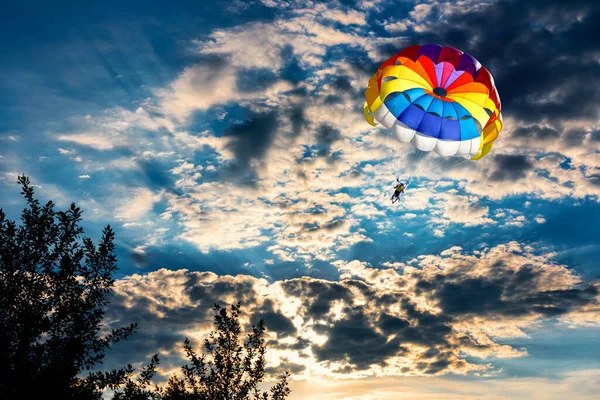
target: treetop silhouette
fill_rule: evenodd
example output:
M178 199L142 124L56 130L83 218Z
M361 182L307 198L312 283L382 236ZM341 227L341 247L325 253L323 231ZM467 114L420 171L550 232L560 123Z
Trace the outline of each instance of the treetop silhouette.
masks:
M261 392L257 386L265 379L265 322L261 319L243 341L240 321L240 303L232 305L229 311L215 303L214 329L205 340L202 354L198 355L188 338L184 343L184 350L191 364L182 367L182 376L172 376L164 387L150 386L160 359L155 355L134 381L132 365L106 372L96 370L112 345L130 337L139 326L135 323L103 333L102 319L114 281L113 275L117 269L113 230L107 225L97 247L89 237L82 237L83 230L80 226L82 211L72 203L67 211L56 211L52 200L42 206L34 196L34 189L27 177L21 175L18 179L27 205L21 214L21 224L9 220L0 208L0 398L9 400L26 398L101 399L106 389L112 389L114 400L283 400L290 392L288 385L289 372L285 372L269 392Z

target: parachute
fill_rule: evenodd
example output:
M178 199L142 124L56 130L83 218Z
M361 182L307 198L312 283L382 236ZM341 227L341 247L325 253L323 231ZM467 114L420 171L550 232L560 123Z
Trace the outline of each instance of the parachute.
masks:
M489 153L502 128L501 104L492 74L473 57L455 48L431 44L426 45L407 47L383 63L369 81L365 94L364 115L367 122L373 126L381 124L391 131L400 142L410 143L422 152L435 152L442 156L456 156L477 161Z

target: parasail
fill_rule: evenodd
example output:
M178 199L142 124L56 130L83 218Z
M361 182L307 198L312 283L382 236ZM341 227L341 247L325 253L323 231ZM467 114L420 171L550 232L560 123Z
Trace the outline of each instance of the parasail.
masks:
M427 45L407 47L383 63L369 81L365 94L364 114L367 122L372 125L381 124L393 132L394 136L402 142L411 143L419 150L427 152L433 151L443 156L460 156L477 160L489 153L502 128L501 104L492 74L472 56L452 47L427 44Z

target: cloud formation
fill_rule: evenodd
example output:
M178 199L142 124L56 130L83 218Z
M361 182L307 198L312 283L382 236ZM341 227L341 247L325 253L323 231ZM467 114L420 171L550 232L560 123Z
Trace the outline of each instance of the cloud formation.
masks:
M524 329L533 330L541 320L558 318L570 324L597 323L599 286L593 283L585 283L567 267L553 263L550 255L535 255L532 248L512 242L466 255L459 247L452 247L438 255L419 256L405 264L376 268L358 260L333 262L342 274L339 282L306 277L273 282L244 275L220 276L210 273L162 270L143 275L133 275L118 281L108 317L112 321L139 321L145 334L135 342L148 350L157 343L147 338L159 336L165 353L179 359L181 352L179 345L185 334L199 341L210 326L210 305L215 301L227 304L240 300L244 305L246 324L264 318L270 333L269 365L274 371L297 364L306 367L295 370L299 378L312 376L351 377L402 375L434 375L450 373L494 374L494 358L527 357L527 349L503 344L507 339L527 336Z

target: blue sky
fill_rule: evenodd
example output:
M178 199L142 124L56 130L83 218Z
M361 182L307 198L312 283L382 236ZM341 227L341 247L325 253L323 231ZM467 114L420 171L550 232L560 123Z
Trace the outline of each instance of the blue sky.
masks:
M598 304L600 193L599 116L600 92L590 83L600 72L600 44L595 20L600 10L595 2L514 1L464 2L389 1L275 2L267 0L244 2L76 2L8 4L0 19L0 205L14 219L22 207L16 176L30 175L40 197L66 207L72 200L84 209L85 232L96 240L107 223L117 232L119 271L109 318L112 325L140 320L141 328L133 347L107 359L107 364L145 362L159 345L165 375L179 366L183 337L199 340L209 327L212 301L244 300L249 320L265 315L274 343L269 360L273 372L290 367L294 373L294 398L306 398L311 382L330 398L385 399L398 390L428 398L437 393L417 390L421 381L452 398L463 398L456 385L475 396L560 398L566 392L586 399L587 390L596 390L600 341ZM370 127L362 118L363 91L378 65L407 45L429 43L455 46L473 55L495 75L505 126L489 157L445 169L436 153L420 157L410 145L394 142L381 127ZM396 167L404 177L418 172L400 206L388 204ZM515 388L505 392L499 381Z

